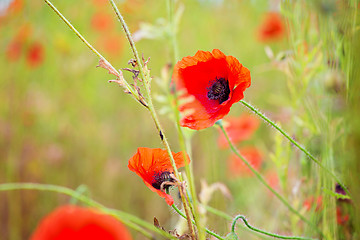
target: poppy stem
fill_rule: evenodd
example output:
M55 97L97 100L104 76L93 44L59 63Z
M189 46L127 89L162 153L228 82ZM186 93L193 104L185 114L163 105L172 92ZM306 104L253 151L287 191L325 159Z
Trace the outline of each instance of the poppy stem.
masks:
M231 233L232 231L235 235L235 229L236 223L238 219L242 219L244 223L247 227L253 231L266 235L271 237L283 239L288 239L307 240L314 240L313 238L309 238L293 236L286 236L280 235L262 230L254 227L249 224L244 216L240 215L239 215L235 217L232 224Z
M88 48L100 58L100 62L102 62L106 65L106 69L108 69L110 73L111 72L115 73L114 75L118 76L122 76L121 72L117 71L106 59L106 58L101 55L76 29L65 16L63 16L61 12L48 0L44 0L47 5L62 19L65 23L77 36ZM139 102L143 102L140 95L136 92L126 80L122 77L120 80L124 88L129 91L134 98Z
M337 176L335 176L337 175L327 168L318 160L308 151L296 141L292 138L281 128L274 122L268 118L262 113L250 104L243 100L239 101L248 108L266 122L268 123L277 130L295 146L304 153L308 157L319 166L335 179L335 180L345 191L347 195L351 195L350 194L348 190L342 182Z
M193 162L188 163L190 164L185 163L185 170L190 190L190 194L186 194L191 198L190 202L193 204L189 204L192 211L193 217L195 221L195 224L198 230L199 240L205 240L205 233L202 229L199 210L198 207L198 199L196 194L196 190L194 181L193 166L192 167ZM168 9L167 7L169 21L171 28L170 27L171 44L173 52L173 59L172 66L177 62L179 54L178 53L178 46L176 37L178 24L175 18L176 14L175 7L175 0L167 0ZM190 139L185 137L182 129L180 125L180 115L178 110L179 108L178 100L176 91L174 91L174 99L173 112L174 112L177 129L178 132L179 144L184 156L184 160L186 157L186 153L188 149L187 147L189 144ZM170 74L169 82L171 82L171 78L172 74Z
M212 231L207 228L205 228L205 231L209 234L217 238L217 239L224 240L224 238ZM182 217L185 219L187 219L186 215L179 210L175 205L174 203L172 206L175 211ZM196 221L192 220L193 224L195 224L195 222Z
M131 48L136 61L140 76L143 80L143 82L148 102L148 109L152 117L154 122L157 129L160 134L160 138L169 155L174 172L175 177L181 181L183 180L180 175L176 166L174 158L170 147L164 132L162 128L156 112L152 100L151 93L150 89L151 77L146 65L143 67L142 59L140 59L139 55L132 37L130 32L125 21L113 0L109 0L109 1L113 8L122 26ZM190 212L189 208L190 202L187 201L186 191L182 192L180 186L179 189L183 205L188 214ZM194 227L191 223L190 218L190 214L188 217L188 223L193 239L197 239L195 232Z
M235 147L229 137L223 125L221 120L220 120L215 123L219 126L227 140L231 149L243 162L256 176L260 182L274 194L288 209L296 215L302 220L319 233L323 236L323 234L320 229L315 226L294 208L289 204L287 200L283 197L269 185L266 181L257 170L253 168L249 162L245 159Z
M196 236L193 224L194 222L191 218L190 211L190 202L187 194L186 193L185 183L183 182L179 184L179 188L180 194L182 199L186 199L187 200L183 202L184 208L186 214L186 218L185 219L187 220L188 226L189 229L191 234L191 238L195 240L197 239L197 236ZM171 205L174 206L174 205L175 204ZM189 205L187 205L188 203Z
M149 230L155 232L162 236L167 238L176 240L176 238L170 234L139 218L135 216L119 210L108 208L101 204L82 194L71 189L66 187L48 184L32 183L5 183L0 185L0 191L29 190L46 191L59 193L67 195L84 203L89 206L96 208L102 211L103 213L108 214L122 221L126 225L130 227L139 232L151 240L154 236L146 230Z
M148 100L148 108L157 128L158 132L161 133L160 137L170 157L172 166L174 170L174 174L177 179L181 180L179 173L176 166L175 161L172 155L172 151L171 150L164 132L161 126L154 108L151 96L150 89L150 78L149 74L146 74L141 60L138 54L136 47L126 23L122 16L113 0L109 0L109 1L113 8L122 26L131 48L137 64L139 71L140 76L143 80Z

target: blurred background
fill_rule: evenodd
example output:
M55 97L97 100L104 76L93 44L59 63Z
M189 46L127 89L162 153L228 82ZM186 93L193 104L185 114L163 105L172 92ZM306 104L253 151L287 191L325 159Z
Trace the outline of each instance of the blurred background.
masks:
M82 185L86 186L88 195L106 206L126 211L151 222L155 216L167 230L180 226L179 218L163 199L149 190L138 176L127 169L128 161L138 147L162 148L162 144L147 111L115 84L107 83L114 77L98 67L98 59L43 1L0 0L0 183L13 182L34 182L60 185L75 189ZM349 122L359 111L354 104L358 95L351 90L358 89L351 81L358 80L355 69L359 23L357 16L359 9L358 1L283 1L251 0L246 1L198 0L176 1L177 37L180 58L195 54L197 50L210 51L215 48L235 57L251 71L252 85L245 93L245 99L278 123L331 169L353 189L358 187L357 164L351 152L360 142L356 118ZM343 208L340 218L349 215L344 224L340 224L335 210L339 205L335 197L323 189L333 190L336 183L266 124L260 121L248 137L236 143L240 149L250 149L249 158L270 184L288 199L290 203L324 231L341 239L355 239L351 203ZM197 132L185 131L192 136L191 146L197 190L211 191L201 186L200 181L204 180L209 185L217 182L221 183L209 200L209 204L233 216L240 213L248 217L252 225L282 234L314 234L311 230L295 217L240 164L239 173L232 173L231 150L219 146L219 131L215 127ZM146 58L150 57L149 67L154 80L152 88L155 104L160 113L166 113L165 88L168 80L165 76L170 74L166 67L174 63L167 1L117 0L117 4L136 40L138 51ZM129 67L128 62L132 57L130 47L110 4L106 0L62 1L52 2L85 38L118 69ZM0 239L28 239L41 218L58 206L69 203L69 197L55 193L34 191L0 192ZM168 113L159 116L174 152L179 151L176 128ZM223 236L230 230L229 221L208 213L208 226ZM229 114L235 118L249 113L242 104L235 104ZM245 239L264 239L240 228L239 237ZM144 239L141 235L132 230L134 239ZM129 82L132 75L124 73ZM358 196L354 189L354 200Z

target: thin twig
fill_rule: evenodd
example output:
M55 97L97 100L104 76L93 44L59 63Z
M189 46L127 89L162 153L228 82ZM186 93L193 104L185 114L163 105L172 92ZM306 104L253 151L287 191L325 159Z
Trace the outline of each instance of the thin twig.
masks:
M327 168L319 161L308 151L292 138L281 128L274 122L268 118L258 110L250 104L243 100L240 101L240 102L261 118L272 126L277 130L285 137L295 146L304 153L314 162L318 165L330 175L334 178L337 183L344 189L348 196L350 194L348 190L342 182L332 171Z
M140 77L142 78L148 102L148 109L152 117L156 127L159 133L160 138L169 155L172 166L174 170L174 174L177 179L182 180L176 166L176 164L169 144L163 129L162 128L156 112L153 104L150 89L151 78L148 71L146 65L146 72L144 69L142 61L140 58L134 42L131 35L126 23L116 5L113 0L109 0L109 1L113 8L122 26L131 48L136 61L139 72ZM184 208L189 208L190 203L185 200L189 199L182 194L181 193L181 198ZM193 225L189 222L190 231L192 239L196 239L196 235L195 230ZM187 217L190 219L190 216Z
M324 235L323 234L320 229L319 229L315 226L301 214L294 208L289 204L287 200L283 197L269 185L266 181L257 170L253 168L249 162L245 159L235 147L229 137L223 125L221 120L215 123L220 127L228 142L231 149L243 162L255 175L261 183L273 193L287 208L296 215L302 220L315 230L322 235Z
M106 58L99 53L79 32L77 30L70 22L70 21L66 19L66 17L62 15L60 11L48 0L44 0L45 2L65 23L78 37L88 48L100 58L100 66L102 62L105 65L109 71L109 73L116 75L118 77L123 75L117 71L106 59ZM123 77L118 80L121 80L121 85L123 85L128 91L132 93L132 95L137 101L141 102L141 98L140 97L134 90L128 82L127 82Z

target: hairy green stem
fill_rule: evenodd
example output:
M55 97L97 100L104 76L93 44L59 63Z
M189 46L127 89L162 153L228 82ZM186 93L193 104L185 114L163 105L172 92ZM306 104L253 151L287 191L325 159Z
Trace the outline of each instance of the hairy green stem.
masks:
M196 190L194 181L193 166L193 162L189 162L191 163L185 165L185 170L188 182L191 195L192 205L190 203L189 205L192 210L194 221L195 219L195 224L197 228L200 240L205 240L205 232L203 231L203 227L200 220L200 214L198 208L198 199L196 194ZM178 60L178 46L176 38L176 30L177 28L174 17L175 13L175 0L167 0L168 9L169 23L171 27L171 43L173 50L173 66ZM175 106L173 109L175 117L179 140L179 144L184 156L182 157L186 158L187 149L186 145L186 141L180 124L180 117L176 93L175 91L174 97Z
M114 216L120 220L126 225L130 227L139 232L148 238L153 238L152 234L142 228L150 230L170 239L177 239L168 233L157 228L151 224L139 218L125 212L113 209L108 208L97 202L69 188L64 187L55 185L48 184L30 183L6 183L4 184L0 184L0 191L25 190L30 190L47 191L59 193L67 195L72 197L84 203L89 206L94 207L98 209L107 214Z
M249 224L244 216L240 215L239 215L235 217L233 221L231 230L234 234L235 233L235 229L236 223L238 219L242 219L246 226L253 231L266 235L271 237L283 239L289 239L306 240L314 240L313 238L309 238L294 236L286 236L280 235L262 230L254 227Z
M142 60L139 56L136 47L126 23L122 16L113 0L109 0L122 26L131 48L136 61L136 63L138 67L139 73L144 82L146 93L149 103L149 110L152 117L155 123L156 127L159 132L159 135L168 153L171 160L172 167L174 168L174 173L176 178L180 179L179 173L176 166L175 161L172 155L172 152L164 132L161 126L154 108L150 91L150 78L149 74L146 74L143 67Z
M346 191L347 195L349 195L350 194L348 190L342 182L332 171L327 168L319 161L308 151L292 138L282 129L274 122L272 121L250 104L243 100L239 101L248 108L266 122L268 123L277 130L285 137L295 146L300 150L314 162L318 165L330 175L334 178L337 183Z
M55 13L65 22L68 26L81 40L82 41L88 46L90 50L94 53L100 58L106 59L87 41L79 32L78 32L76 28L72 26L72 25L61 13L50 1L46 0L44 0Z
M206 228L205 227L205 231L209 234L217 238L217 239L224 240L224 238L212 231ZM187 219L186 215L179 210L175 205L176 204L172 205L173 209L181 216L185 219ZM194 220L191 221L195 224Z
M87 41L77 30L70 22L70 21L66 19L66 17L62 15L60 11L48 0L44 0L46 3L65 23L77 36L87 47L101 59L103 59L106 63L106 65L119 75L120 75L118 71L107 61L105 57L104 57ZM125 87L137 101L141 102L141 98L131 86L125 79L121 79Z
M245 159L235 147L229 137L223 125L221 120L215 123L219 126L227 140L231 149L243 162L255 175L261 183L273 193L288 209L296 215L303 221L308 224L308 225L319 233L323 235L320 229L319 229L308 220L294 208L289 204L287 200L283 197L270 186L257 170L253 168L249 162Z
M125 21L113 0L109 0L122 26L131 48L137 64L141 78L143 79L144 87L146 92L146 96L148 101L148 109L152 117L162 142L167 151L171 161L172 166L174 170L175 177L181 181L181 178L176 166L176 164L169 144L165 134L162 128L156 112L153 104L150 89L151 77L146 67L146 72L145 72L142 61L140 58L134 42L130 32ZM193 239L197 239L193 225L191 224L189 212L190 212L189 207L190 203L186 201L187 197L182 195L182 193L186 194L186 191L183 191L179 188L180 193L183 204L187 214L188 220L188 226L191 233Z

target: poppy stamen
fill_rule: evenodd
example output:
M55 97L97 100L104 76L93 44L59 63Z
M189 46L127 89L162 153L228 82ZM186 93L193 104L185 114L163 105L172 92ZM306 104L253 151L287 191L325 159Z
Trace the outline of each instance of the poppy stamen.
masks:
M229 99L230 90L228 81L224 78L216 78L212 85L208 88L208 92L207 95L208 99L213 100L219 100L219 104L221 104L227 100Z
M167 171L163 171L165 172L157 173L154 177L154 181L152 184L152 186L156 189L163 191L165 191L171 186L175 185L176 179L172 172Z

